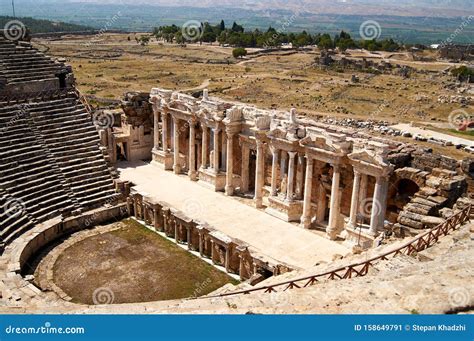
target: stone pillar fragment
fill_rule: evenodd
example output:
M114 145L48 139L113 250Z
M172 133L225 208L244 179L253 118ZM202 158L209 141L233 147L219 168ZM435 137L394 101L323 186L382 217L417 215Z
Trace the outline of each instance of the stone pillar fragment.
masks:
M160 138L160 134L159 123L160 115L158 111L154 111L154 149L155 151L159 150Z
M264 171L264 160L265 154L263 141L257 139L257 154L256 171L255 194L254 199L257 208L263 207L263 193Z
M247 193L249 190L249 168L250 150L246 143L242 144L242 163L241 180L242 192Z
M296 152L288 152L289 158L288 175L287 188L287 192L286 199L291 202L294 198L293 199L294 193L294 180L295 160Z
M278 161L279 151L278 149L273 147L272 150L273 159L272 160L272 171L271 190L271 196L276 196L277 194L277 187L278 173L277 168L279 160Z
M220 129L218 128L214 128L213 131L213 145L214 149L213 154L214 158L213 163L214 161L214 171L216 174L219 173L219 165L220 159L219 154L220 156L219 147L219 137Z
M174 146L173 145L174 151L174 157L173 170L175 174L180 174L181 172L181 167L179 157L179 138L180 134L179 129L179 124L178 120L174 116L173 118Z
M195 123L192 119L189 122L190 135L189 136L189 168L188 175L192 181L197 181L196 164L196 152L195 148L196 144L195 135L196 137L195 127Z
M333 173L331 193L330 206L329 223L327 229L327 234L330 239L333 240L337 239L338 228L337 224L339 219L340 211L340 198L339 194L340 178L340 165L333 165Z
M208 160L208 127L204 125L202 125L202 142L201 161L201 165L202 169L206 169L207 168Z
M307 156L306 167L305 188L304 193L303 214L301 218L301 223L305 229L311 227L311 203L313 172L314 164L314 160Z
M354 170L354 178L352 194L351 202L351 206L349 222L350 227L356 227L357 223L357 218L359 210L359 195L361 179L361 175L358 171Z
M228 133L227 134L227 151L226 156L227 160L226 171L226 181L225 194L228 196L232 196L234 192L233 181L233 140L234 134Z

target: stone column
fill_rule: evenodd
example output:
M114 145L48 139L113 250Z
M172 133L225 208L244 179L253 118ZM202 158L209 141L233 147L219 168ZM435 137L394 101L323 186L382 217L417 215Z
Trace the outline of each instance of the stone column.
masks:
M287 174L286 169L287 171L287 163L288 155L286 151L282 150L281 152L280 163L280 179L284 179L285 178Z
M188 250L191 250L192 246L191 235L191 228L189 227L185 228L187 229L187 242Z
M220 130L219 128L215 128L213 129L213 133L214 143L213 141L214 149L214 171L216 174L219 173L219 163L220 159L219 146L219 136Z
M382 215L384 210L382 207L386 205L386 202L384 202L384 198L386 195L385 191L387 187L386 187L385 183L386 181L384 177L380 176L376 177L376 181L373 198L369 234L375 236L379 230L383 227L383 219Z
M362 174L361 176L361 180L359 194L359 198L358 200L359 204L363 203L366 198L367 198L368 182L368 175L366 174Z
M380 218L379 226L381 230L383 230L385 223L385 218L387 206L387 200L389 184L389 179L384 177L382 179L382 188L381 190L382 192L380 204L381 204L381 211L379 216Z
M296 198L299 200L303 199L304 193L303 193L304 173L304 155L298 154L297 163L296 185Z
M357 223L357 218L359 210L359 197L360 193L361 173L354 169L354 177L352 194L351 201L351 206L349 224L350 227L356 227Z
M195 138L196 134L195 128L195 124L194 120L189 120L189 127L190 131L189 140L189 165L188 170L189 168L188 174L190 178L193 182L197 180L196 165L196 142Z
M314 160L307 156L306 167L305 187L304 194L303 214L301 218L301 223L304 228L310 228L311 224L311 206L312 184L313 176Z
M263 192L264 172L264 153L265 155L264 145L263 141L257 139L257 152L256 169L256 173L255 178L256 176L255 189L255 194L254 198L257 208L262 208L263 204L263 195L262 190Z
M227 153L227 136L224 132L222 135L222 143L221 162L220 164L223 171L226 167Z
M244 275L243 277L245 267L244 265L244 261L243 256L239 254L239 276L241 281L245 280L244 279Z
M167 153L168 151L168 114L164 111L162 115L161 114L162 118L162 147L164 152Z
M153 225L155 229L155 231L158 231L160 228L158 221L159 219L159 212L158 208L155 207L153 210Z
M226 156L227 160L226 169L226 179L225 194L228 196L232 196L234 192L233 181L233 140L234 134L228 132L227 135L227 149Z
M202 142L201 161L201 168L204 169L202 170L207 169L208 159L208 127L204 125L202 125Z
M173 170L175 174L180 174L181 170L180 162L179 157L179 138L180 134L179 129L179 120L174 117L173 118L174 145L174 157Z
M247 192L249 191L249 165L250 151L248 146L245 142L242 145L242 163L241 180L242 192L246 193Z
M159 119L160 115L158 111L154 111L154 150L158 150L159 148L160 138L159 123Z
M340 173L340 165L333 165L333 173L331 193L330 206L329 224L327 228L327 234L330 239L333 240L337 239L338 227L337 225L338 221L340 212L339 197Z
M322 168L317 168L317 175L316 175L318 179L317 186L318 186L317 191L317 200L316 217L316 221L318 224L322 224L324 222L326 213L327 202L327 198L325 189L321 181Z
M225 258L225 266L226 272L230 273L230 246L228 246L226 247Z
M279 160L279 149L272 147L273 160L272 161L272 172L271 191L271 196L276 196L277 194L277 185L278 175L277 168Z
M289 158L288 174L287 189L287 195L286 199L291 202L293 201L294 189L294 176L295 160L296 152L288 152Z
M205 256L204 255L204 237L202 231L199 231L199 252L201 257Z

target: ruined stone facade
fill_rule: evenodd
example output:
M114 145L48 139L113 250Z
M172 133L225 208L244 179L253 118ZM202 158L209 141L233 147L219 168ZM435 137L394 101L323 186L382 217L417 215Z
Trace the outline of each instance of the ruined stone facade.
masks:
M454 203L466 190L465 177L454 172L437 170L442 164L423 167L421 159L403 151L408 147L400 142L374 137L350 128L341 128L298 117L295 108L288 112L262 110L251 106L210 97L206 89L201 99L173 91L155 88L151 90L150 99L153 110L153 147L150 151L153 163L177 174L187 174L192 181L197 181L215 191L225 192L227 196L252 197L256 208L263 209L269 214L286 221L300 223L303 228L324 230L329 239L345 238L348 243L371 247L378 236L388 228L417 229L432 227L439 215L439 210ZM418 162L419 170L411 167Z

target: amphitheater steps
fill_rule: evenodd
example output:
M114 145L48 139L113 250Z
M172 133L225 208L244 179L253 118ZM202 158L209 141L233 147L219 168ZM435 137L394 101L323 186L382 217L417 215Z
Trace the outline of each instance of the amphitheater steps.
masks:
M110 200L116 196L113 180L103 155L99 147L100 143L98 134L86 109L77 98L68 98L49 106L31 106L29 110L42 139L54 158L66 180L68 186L80 205L84 207L95 207Z
M9 120L9 117L15 117L15 113L23 108L14 106L2 111L0 115L0 122L2 127L6 127L0 135L0 188L4 189L5 193L10 194L11 200L15 200L28 216L28 221L32 224L22 224L27 221L23 219L13 226L1 226L2 239L9 240L19 233L23 232L34 224L64 212L72 211L75 207L69 196L67 187L64 186L65 180L41 139L37 135L34 125L29 116L28 112L23 112L23 117L16 120ZM21 134L22 138L17 140L11 137Z
M26 211L23 210L21 206L17 206L19 209L16 214L12 214L10 210L12 205L8 203L15 203L14 198L10 196L0 187L0 249L3 248L2 244L8 244L10 240L15 238L26 230L33 227L32 217L28 215Z

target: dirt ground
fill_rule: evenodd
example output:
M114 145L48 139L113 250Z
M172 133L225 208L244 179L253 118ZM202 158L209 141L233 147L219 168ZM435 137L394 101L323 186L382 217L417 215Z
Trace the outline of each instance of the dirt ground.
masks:
M198 258L132 220L127 220L119 223L121 228L111 232L90 237L66 249L59 257L54 266L54 282L76 302L94 304L94 299L99 302L101 293L113 297L113 303L122 303L145 302L201 296L209 293L228 283L237 283L235 280ZM110 302L110 297L106 300Z
M65 57L73 67L79 88L86 94L91 94L104 98L119 99L125 91L136 90L149 91L153 87L163 87L182 91L207 87L217 96L254 104L264 108L290 109L293 105L309 116L324 113L346 117L369 117L394 121L446 121L453 110L460 109L460 104L438 103L438 95L457 95L456 91L444 87L452 78L441 73L453 64L445 62L416 62L409 53L373 53L350 51L348 58L365 58L376 61L384 60L396 64L408 65L424 72L415 74L406 80L397 75L377 75L348 70L342 72L323 70L313 63L319 55L318 49L296 53L284 51L265 55L253 55L244 60L237 60L232 57L232 49L213 45L190 45L183 47L162 43L152 39L149 45L144 47L135 43L135 34L105 34L97 37L81 37L67 36L59 40L35 40L41 49L54 56ZM352 74L359 76L359 84L350 82Z

